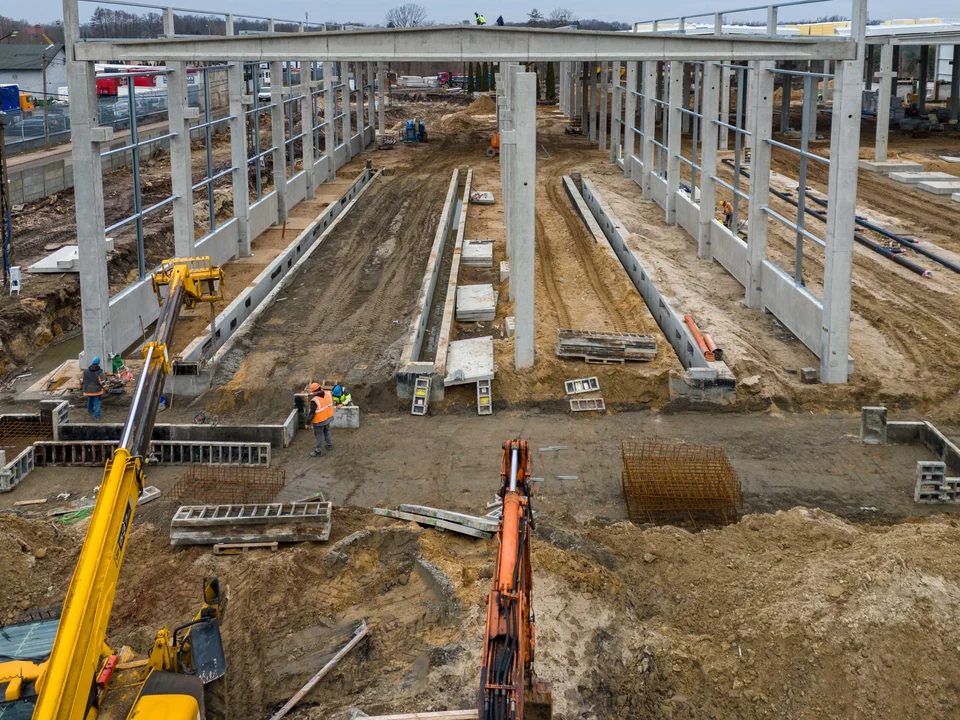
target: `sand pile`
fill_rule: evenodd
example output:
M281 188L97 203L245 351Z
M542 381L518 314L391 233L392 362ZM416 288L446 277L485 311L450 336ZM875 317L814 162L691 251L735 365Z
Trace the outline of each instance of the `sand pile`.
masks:
M486 95L481 95L462 111L469 115L479 115L492 114L496 113L496 102Z

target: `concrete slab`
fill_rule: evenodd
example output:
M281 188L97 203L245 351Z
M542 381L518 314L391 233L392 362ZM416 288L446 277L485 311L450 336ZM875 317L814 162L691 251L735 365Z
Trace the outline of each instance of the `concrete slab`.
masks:
M495 201L492 192L484 191L473 191L470 195L469 201L471 204L484 205L493 205Z
M32 265L28 267L28 271L34 273L54 273L79 272L79 251L78 246L73 245L69 245L60 248Z
M463 285L457 287L456 310L456 321L461 322L469 322L493 320L496 313L497 293L491 284L480 284L478 285Z
M960 179L947 173L937 172L894 172L889 175L890 179L905 184L916 184L927 181L948 181Z
M955 193L951 196L953 201L960 202L960 193Z
M464 242L461 251L461 262L464 266L483 267L487 268L493 266L493 240L469 240Z
M493 338L489 336L449 342L446 366L449 374L444 379L444 386L475 383L480 380L492 380L494 376L494 355Z
M960 157L948 156L939 156L939 159L945 162L952 163L960 163Z
M927 181L918 183L918 188L927 192L937 195L949 195L954 193L960 191L960 179L950 181Z
M925 167L921 164L907 161L897 160L878 161L864 160L860 160L858 164L859 168L867 171L881 173L904 172L923 172Z

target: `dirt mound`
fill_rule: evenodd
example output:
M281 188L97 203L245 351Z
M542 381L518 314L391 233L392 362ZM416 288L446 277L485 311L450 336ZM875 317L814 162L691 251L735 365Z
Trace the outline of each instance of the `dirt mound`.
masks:
M469 115L483 115L496 113L496 102L486 95L481 95L462 111Z
M441 131L448 132L454 132L472 130L480 127L484 124L465 111L443 115L438 123L438 127Z

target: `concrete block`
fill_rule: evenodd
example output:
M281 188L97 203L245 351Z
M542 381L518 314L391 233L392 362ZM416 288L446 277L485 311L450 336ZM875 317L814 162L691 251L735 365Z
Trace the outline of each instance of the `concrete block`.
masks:
M945 162L952 163L960 163L960 157L948 156L939 156L939 159Z
M112 127L104 126L98 126L100 127L95 127L90 130L90 140L94 143L103 143L111 141L114 135L114 130Z
M951 195L952 200L956 202L960 202L960 193L955 193Z
M802 384L816 384L818 381L818 369L808 367L800 369L800 379Z
M512 338L515 332L515 325L516 325L514 316L507 316L505 320L505 333L507 338Z
M484 205L493 205L495 201L492 192L484 191L473 191L470 195L469 201L471 204Z
M878 161L864 160L860 160L858 164L860 169L872 172L881 173L904 172L923 172L925 167L921 164L907 161L897 160Z
M509 279L509 261L501 261L499 271L499 278L501 283ZM956 200L960 200L960 196L955 196L954 199Z
M340 407L335 407L334 416L331 427L335 429L359 429L360 425L360 408L355 405Z
M926 181L918 183L918 188L935 195L951 195L960 190L960 179L950 181Z
M866 406L861 408L861 441L865 444L884 445L887 441L887 409L882 406Z
M889 174L890 179L905 184L917 184L921 182L932 181L944 181L959 180L956 176L940 172L894 172Z

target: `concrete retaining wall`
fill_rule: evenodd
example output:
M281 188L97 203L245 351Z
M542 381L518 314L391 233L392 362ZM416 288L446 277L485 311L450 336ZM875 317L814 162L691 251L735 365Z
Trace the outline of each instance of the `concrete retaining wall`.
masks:
M278 214L278 198L276 190L272 190L257 201L249 206L248 224L249 234L252 241L266 230L277 222Z
M745 288L747 247L746 243L738 237L736 237L724 226L720 222L713 220L710 227L710 237L714 258Z
M686 194L682 192L678 192L676 197L677 201L676 213L678 225L684 229L693 237L697 237L699 233L699 216L700 208L698 204L694 204Z
M666 205L667 184L665 178L663 178L653 175L650 180L651 186L651 196L654 201L664 209ZM638 182L642 182L641 178Z
M287 207L291 208L306 198L306 173L302 170L286 181L286 197Z

